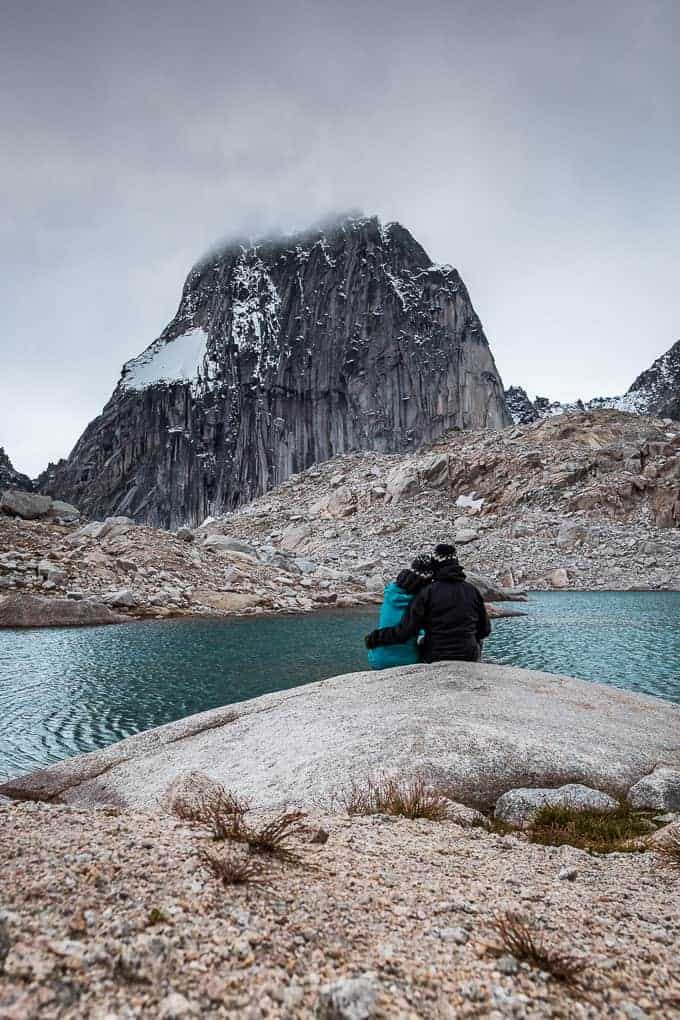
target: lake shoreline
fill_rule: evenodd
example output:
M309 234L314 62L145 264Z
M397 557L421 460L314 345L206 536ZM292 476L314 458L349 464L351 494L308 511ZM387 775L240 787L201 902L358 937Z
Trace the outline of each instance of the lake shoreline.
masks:
M320 616L335 611L348 612L379 607L383 594L379 592L359 599L344 599L340 596L337 601L307 607L275 608L259 607L225 611L201 609L169 609L162 612L152 612L146 609L142 612L126 609L119 611L119 618L111 622L117 625L134 622L153 622L188 620L227 620ZM680 587L656 588L641 586L622 588L613 587L591 588L573 588L536 587L523 589L529 598L532 594L562 595L566 594L581 595L616 594L671 594L680 592ZM492 619L517 618L528 615L525 611L499 609L499 602L486 603ZM68 624L64 623L33 624L26 628L38 630L64 627L85 628L101 626L101 621ZM506 598L500 605L521 603L526 605L526 600ZM5 630L23 629L0 622L0 634Z

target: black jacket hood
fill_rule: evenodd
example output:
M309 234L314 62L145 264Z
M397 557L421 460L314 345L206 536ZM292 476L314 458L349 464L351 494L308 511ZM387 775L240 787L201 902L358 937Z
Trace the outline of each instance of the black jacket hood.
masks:
M451 561L446 561L436 566L435 573L435 581L456 582L464 581L466 576L460 564L456 559Z

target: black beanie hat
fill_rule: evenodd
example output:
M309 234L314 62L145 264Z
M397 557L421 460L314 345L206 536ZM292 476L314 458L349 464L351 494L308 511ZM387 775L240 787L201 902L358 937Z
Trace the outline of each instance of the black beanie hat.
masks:
M427 554L420 554L415 557L411 564L411 569L417 573L428 576L433 574L434 570L434 563L431 555Z
M455 546L448 544L439 544L435 547L433 559L436 566L446 562L457 561L457 552Z

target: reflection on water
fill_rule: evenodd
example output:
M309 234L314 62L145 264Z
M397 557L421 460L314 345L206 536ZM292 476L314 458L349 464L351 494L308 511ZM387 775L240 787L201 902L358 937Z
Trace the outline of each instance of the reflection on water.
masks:
M30 631L0 631L0 778L28 771L80 752L95 749L134 733L199 711L344 672L365 668L364 633L373 627L376 613L338 611L309 616L222 621L192 620L134 623L116 627ZM486 660L576 675L680 701L680 593L543 593L532 596L527 618L498 621L485 648Z

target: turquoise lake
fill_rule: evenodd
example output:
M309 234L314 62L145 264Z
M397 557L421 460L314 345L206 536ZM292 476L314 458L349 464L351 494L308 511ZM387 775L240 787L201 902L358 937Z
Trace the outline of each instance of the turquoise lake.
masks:
M375 625L376 611L330 611L310 616L130 623L119 627L30 631L0 631L0 779L26 772L78 753L93 750L142 730L206 709L366 667L363 635ZM582 677L680 702L680 593L550 593L534 593L527 605L516 605L530 614L522 618L495 621L493 635L484 645L484 660Z

